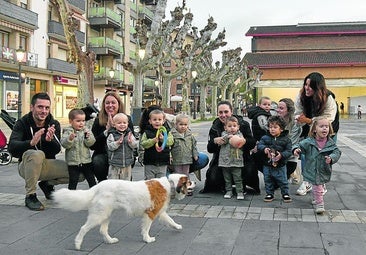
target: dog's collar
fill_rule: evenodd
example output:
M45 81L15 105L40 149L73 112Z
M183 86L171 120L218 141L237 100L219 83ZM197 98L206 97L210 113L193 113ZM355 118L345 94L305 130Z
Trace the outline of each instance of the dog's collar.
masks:
M170 186L170 194L171 192L170 196L172 200L173 199L175 198L175 190L176 192L174 182L171 180L169 180Z

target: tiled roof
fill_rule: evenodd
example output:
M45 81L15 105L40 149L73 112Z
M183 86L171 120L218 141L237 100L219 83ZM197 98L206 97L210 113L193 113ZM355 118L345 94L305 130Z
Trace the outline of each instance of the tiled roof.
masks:
M333 51L311 52L287 52L265 53L246 53L244 58L247 60L249 65L256 65L260 68L275 68L296 67L319 66L366 66L366 50L364 51Z
M279 35L283 36L288 35L288 36L301 35L319 35L342 34L366 34L366 21L362 21L358 22L354 22L320 23L300 23L296 25L272 26L255 26L251 27L245 35L248 36L258 37Z

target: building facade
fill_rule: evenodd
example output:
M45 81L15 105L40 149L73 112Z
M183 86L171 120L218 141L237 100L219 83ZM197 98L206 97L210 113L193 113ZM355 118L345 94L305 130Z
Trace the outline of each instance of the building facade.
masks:
M79 82L75 64L67 62L69 52L65 35L58 11L49 1L27 0L0 0L0 99L1 109L7 110L11 116L17 117L18 108L19 78L21 82L21 107L23 115L29 111L30 99L37 92L48 92L52 99L52 114L59 119L67 119L68 113L77 103L78 88ZM122 63L127 62L136 64L138 60L136 40L133 36L137 21L142 20L147 26L151 25L154 6L144 4L137 0L106 1L102 0L67 0L75 26L75 36L83 52L88 50L96 52L96 62L94 70L94 99L100 104L105 92L111 90L117 91L122 98L127 112L129 114L134 81L133 75L123 69ZM157 78L155 71L146 74L144 78L144 88L149 94L155 87L154 83ZM19 74L19 64L16 58L16 51L19 47L25 50L25 56L21 63L21 71Z
M263 72L261 80L256 86L253 97L255 101L262 96L269 96L274 102L284 97L295 98L303 84L305 76L312 72L319 72L324 75L327 87L335 93L337 102L343 102L345 106L345 113L353 114L358 104L364 105L366 101L366 47L365 43L366 35L366 22L343 22L339 23L310 23L285 26L271 26L251 27L245 36L252 36L252 52L246 53L245 57L250 65L257 65Z

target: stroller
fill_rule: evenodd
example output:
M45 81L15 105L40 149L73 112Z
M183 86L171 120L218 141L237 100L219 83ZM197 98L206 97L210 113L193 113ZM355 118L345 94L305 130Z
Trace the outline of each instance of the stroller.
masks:
M0 165L8 165L12 160L12 156L7 147L7 138L4 133L0 129ZM9 127L11 129L12 129L14 125L16 120L8 114L5 110L1 110L0 116Z

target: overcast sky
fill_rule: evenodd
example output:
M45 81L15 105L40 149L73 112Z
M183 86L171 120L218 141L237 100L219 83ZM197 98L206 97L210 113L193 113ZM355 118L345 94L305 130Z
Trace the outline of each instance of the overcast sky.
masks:
M186 5L194 15L193 21L193 25L198 27L199 31L207 24L207 20L211 15L218 25L215 36L225 28L227 46L219 49L233 49L240 46L243 50L243 54L251 51L251 37L244 36L251 26L294 25L301 23L336 22L361 21L366 21L366 4L365 0L250 0L186 0ZM182 0L167 0L167 11L172 10L177 6L182 4ZM221 54L217 53L214 59L221 60Z

